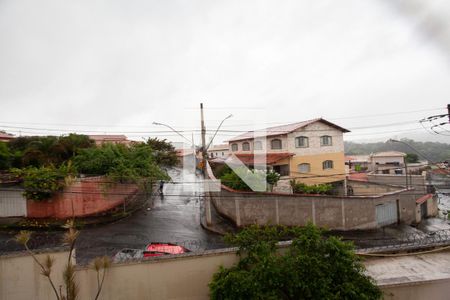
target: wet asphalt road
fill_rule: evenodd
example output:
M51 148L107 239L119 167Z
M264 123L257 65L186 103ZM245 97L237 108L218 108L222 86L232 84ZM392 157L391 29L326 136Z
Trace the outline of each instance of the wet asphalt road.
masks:
M81 230L76 246L77 260L79 264L85 264L97 256L107 255L111 256L121 249L126 248L134 248L141 249L151 242L169 242L179 244L193 251L200 251L208 249L222 248L226 246L223 242L221 236L202 229L200 222L201 188L199 179L195 174L184 172L180 169L173 169L168 171L174 183L166 183L164 187L164 197L155 196L152 210L143 209L129 217L114 223ZM47 248L60 245L62 232L35 232L29 246L35 248ZM13 240L14 232L0 232L0 253L22 250Z

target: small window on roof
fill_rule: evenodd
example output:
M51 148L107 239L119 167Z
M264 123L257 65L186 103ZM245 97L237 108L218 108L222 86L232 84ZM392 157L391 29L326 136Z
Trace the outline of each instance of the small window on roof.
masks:
M245 151L250 151L250 144L248 142L244 142L242 145L242 150Z

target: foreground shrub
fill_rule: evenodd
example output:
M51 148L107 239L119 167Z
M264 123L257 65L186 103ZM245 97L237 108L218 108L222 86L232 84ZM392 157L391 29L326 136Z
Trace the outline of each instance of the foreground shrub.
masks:
M230 268L221 267L209 284L211 299L381 299L382 293L371 278L364 274L365 269L359 258L355 255L352 244L344 242L335 237L324 238L323 231L310 224L303 228L265 227L250 226L236 235L227 235L226 240L233 245L239 247L240 262ZM291 238L292 243L287 250L282 253L277 251L276 243L280 240Z

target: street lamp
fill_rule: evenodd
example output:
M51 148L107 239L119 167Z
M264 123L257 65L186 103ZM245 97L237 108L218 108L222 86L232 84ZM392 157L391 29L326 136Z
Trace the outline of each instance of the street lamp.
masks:
M221 127L225 120L229 119L230 118L234 116L231 114L229 115L221 121L221 122L215 132L209 143L204 151L207 151L212 143L214 139Z
M428 161L432 163L432 160L427 157L422 153L420 152L412 146L409 144L405 142L400 140L390 139L386 142L392 142L401 143L407 146L417 153L418 154L424 158Z
M403 144L407 146L420 155L426 159L428 160L426 161L432 162L430 159L413 147L407 143L402 141L393 139L390 139L386 142L392 142L399 143ZM408 187L408 174L406 157L405 155L404 159L405 169L406 187L407 189ZM410 177L410 185L412 185L412 180Z
M170 129L177 134L186 140L195 148L194 144L192 140L190 140L183 135L178 131L176 130L172 127L166 124L157 122L154 122L151 124L156 125L164 126Z

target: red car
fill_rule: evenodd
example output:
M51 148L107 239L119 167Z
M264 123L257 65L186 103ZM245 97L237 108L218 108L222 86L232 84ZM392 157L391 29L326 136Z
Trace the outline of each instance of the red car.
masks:
M185 248L185 247L174 244L168 243L152 243L147 245L144 251L143 256L145 257L149 257L167 255L181 254L186 253L191 251Z

